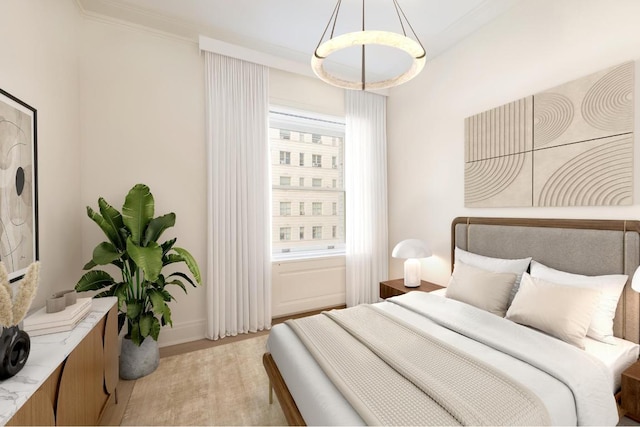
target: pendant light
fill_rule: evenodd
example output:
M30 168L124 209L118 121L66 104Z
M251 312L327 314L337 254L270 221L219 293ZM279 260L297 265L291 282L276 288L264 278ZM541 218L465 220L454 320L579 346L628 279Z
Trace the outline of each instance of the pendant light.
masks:
M408 81L417 75L424 67L426 60L426 53L413 28L407 19L397 0L392 0L398 19L401 33L365 29L365 0L362 0L362 16L361 31L351 32L340 35L334 34L336 24L340 10L342 0L338 0L333 12L316 48L312 57L311 63L314 73L322 80L332 85L347 89L363 90L370 89L384 89L399 85ZM412 63L408 70L391 78L370 82L366 82L366 72L365 49L366 45L380 45L398 49L407 53L412 59ZM357 45L361 46L361 77L359 81L351 81L340 78L326 71L323 64L325 59L334 52ZM408 27L414 39L407 36L406 27ZM330 26L331 28L329 38L324 41Z

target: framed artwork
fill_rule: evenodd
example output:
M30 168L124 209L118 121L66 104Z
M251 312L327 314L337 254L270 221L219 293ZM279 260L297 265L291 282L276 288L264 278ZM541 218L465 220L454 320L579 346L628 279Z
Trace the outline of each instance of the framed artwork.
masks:
M37 153L37 110L0 88L0 259L6 267L10 282L15 281L23 277L27 267L38 258Z

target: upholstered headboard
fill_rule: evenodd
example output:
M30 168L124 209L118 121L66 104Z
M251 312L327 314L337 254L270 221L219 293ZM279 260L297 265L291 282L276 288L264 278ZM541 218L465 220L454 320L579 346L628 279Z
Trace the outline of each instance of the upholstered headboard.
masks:
M640 221L610 220L577 220L458 217L452 221L451 257L453 268L454 251L456 247L486 256L511 259L531 256L535 260L554 268L572 273L588 275L625 274L631 277L640 263ZM617 336L636 343L640 343L640 295L632 290L629 281L618 304L613 332Z

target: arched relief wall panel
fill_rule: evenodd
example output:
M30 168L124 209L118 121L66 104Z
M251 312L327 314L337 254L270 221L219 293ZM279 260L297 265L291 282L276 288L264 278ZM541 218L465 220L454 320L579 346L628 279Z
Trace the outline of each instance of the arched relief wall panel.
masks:
M569 206L631 205L632 201L633 173L634 62L627 62L465 119L465 207Z

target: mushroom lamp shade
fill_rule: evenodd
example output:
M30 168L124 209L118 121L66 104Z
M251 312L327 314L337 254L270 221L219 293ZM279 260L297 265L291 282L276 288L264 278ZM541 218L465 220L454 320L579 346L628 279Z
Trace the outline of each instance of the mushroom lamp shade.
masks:
M406 259L404 266L404 283L405 287L419 287L421 282L421 267L419 259L430 257L432 253L428 245L424 241L417 239L407 239L398 243L394 248L392 252L392 257L397 258Z
M631 288L636 292L640 292L640 265L636 270L632 278L631 284Z

